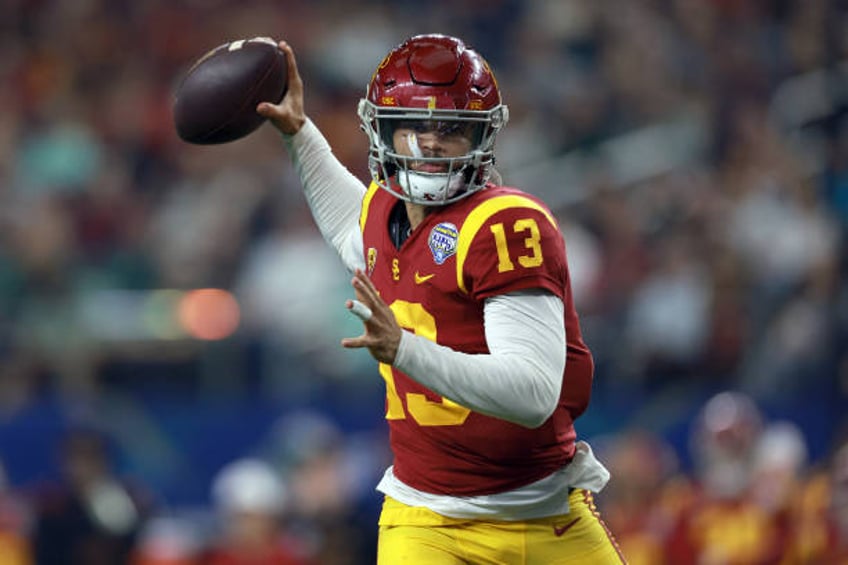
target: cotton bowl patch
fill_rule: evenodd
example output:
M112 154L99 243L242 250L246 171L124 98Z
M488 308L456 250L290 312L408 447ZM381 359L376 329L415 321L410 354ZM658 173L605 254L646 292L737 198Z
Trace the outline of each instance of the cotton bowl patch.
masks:
M442 264L451 256L455 254L458 240L458 230L454 224L445 222L437 225L432 229L429 236L428 243L436 264Z

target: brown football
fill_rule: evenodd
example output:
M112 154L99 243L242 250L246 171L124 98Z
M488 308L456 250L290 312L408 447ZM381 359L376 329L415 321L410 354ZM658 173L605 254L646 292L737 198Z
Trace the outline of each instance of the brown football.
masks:
M173 119L179 137L187 142L195 144L218 144L237 140L256 130L266 120L256 112L256 106L263 101L278 103L286 93L288 68L284 52L279 48L274 40L267 38L254 38L229 42L211 50L193 64L177 87L173 109Z

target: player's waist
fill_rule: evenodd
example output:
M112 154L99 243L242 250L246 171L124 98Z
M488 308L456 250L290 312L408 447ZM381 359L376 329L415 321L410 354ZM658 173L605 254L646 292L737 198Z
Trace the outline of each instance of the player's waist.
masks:
M609 479L609 472L594 456L589 445L584 442L578 442L575 455L571 462L535 482L511 490L478 496L461 496L429 493L415 488L397 478L392 467L387 470L376 489L407 506L426 508L441 516L460 519L524 520L568 513L568 495L575 489L584 489L593 492L599 492Z
M387 495L384 500L379 520L379 526L411 526L444 527L456 526L468 523L469 518L453 518L439 514L426 507L405 504ZM568 490L568 507L569 513L574 510L575 504L586 503L591 500L591 494L585 490L571 487ZM546 516L507 520L497 519L491 519L487 517L475 517L474 521L485 521L491 523L503 523L504 521L525 523L530 521L547 520L553 520L569 515L565 514L553 514Z
M574 455L576 434L573 427L562 421L551 418L541 428L530 429L472 412L462 426L413 426L406 420L390 420L391 442L394 457L394 473L401 481L421 491L459 496L485 495L512 490L532 483L552 474L568 464ZM550 438L555 436L558 442L550 442Z

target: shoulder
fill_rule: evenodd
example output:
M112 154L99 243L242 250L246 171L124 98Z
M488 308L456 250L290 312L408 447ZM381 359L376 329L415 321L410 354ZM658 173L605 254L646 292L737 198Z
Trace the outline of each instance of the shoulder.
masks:
M394 197L389 194L386 190L381 188L377 183L372 180L368 188L363 197L359 221L360 229L364 231L365 226L370 215L381 206L385 206L384 203L390 200L394 201ZM380 203L382 199L383 204Z
M549 208L542 200L535 196L515 188L499 186L492 186L476 193L469 198L467 217L487 217L506 210L535 210L549 218L550 223L556 227L557 223L553 214Z
M506 187L491 187L472 195L465 204L459 227L456 248L457 283L460 290L467 291L474 287L475 293L489 295L523 287L560 288L566 267L563 237L553 213L540 199L521 191Z
M552 230L558 232L559 227L554 215L545 203L538 198L515 188L495 186L491 186L470 196L465 203L464 217L460 231L459 238L460 242L465 241L468 246L484 226L493 222L515 221L524 218L532 219L544 231Z

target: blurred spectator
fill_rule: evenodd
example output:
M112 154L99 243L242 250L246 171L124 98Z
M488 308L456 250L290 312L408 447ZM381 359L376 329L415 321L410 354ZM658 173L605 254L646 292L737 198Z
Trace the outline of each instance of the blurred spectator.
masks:
M655 386L658 381L666 382L692 375L703 355L709 325L708 306L711 300L709 284L706 280L704 266L699 261L693 247L693 241L683 235L673 234L657 245L654 252L655 271L638 287L630 303L625 338L633 351L633 362L639 373L646 375L646 386Z
M848 121L843 117L837 124L837 130L834 135L834 141L827 154L827 165L822 181L823 200L841 226L843 240L848 234Z
M848 443L842 443L835 451L829 465L812 473L795 498L796 504L791 519L790 537L784 561L787 565L840 564L848 562Z
M287 504L287 492L278 471L268 464L258 459L241 459L228 464L218 473L213 484L213 497L219 520L219 529L210 542L210 549L198 562L204 565L300 565L308 563L298 542L285 531L283 520Z
M198 531L198 527L188 518L181 518L169 516L151 518L140 534L132 554L131 565L199 565L203 546L202 534Z
M695 478L710 496L717 499L731 499L744 495L750 485L756 451L764 425L762 413L752 398L746 394L734 391L726 391L713 396L703 407L695 422L690 444L694 465Z
M752 500L762 508L782 521L786 521L791 513L795 495L802 486L808 464L808 453L807 442L798 426L789 421L773 421L765 426L754 450L751 489Z
M848 561L848 441L836 451L831 464L829 476L832 488L830 504L828 508L831 522L831 533L827 555L822 561L844 562Z
M749 396L738 392L729 391L717 394L706 403L697 419L692 437L692 448L695 465L695 493L690 505L681 513L667 544L669 563L719 563L727 565L739 565L775 563L783 553L785 541L772 514L752 500L750 493L754 478L755 455L763 432L763 418L759 408Z
M88 429L75 429L68 434L63 443L61 452L63 476L61 482L48 485L37 494L33 540L35 563L42 565L79 564L91 565L127 563L137 535L152 510L147 494L131 486L116 475L106 439L98 432Z
M630 565L673 565L666 557L666 544L680 512L687 509L690 485L680 472L679 463L673 449L658 436L648 431L634 429L618 435L607 444L601 443L600 455L610 471L612 479L599 498L599 504L603 507L605 519L615 535L622 552Z
M332 304L343 305L347 296L348 274L313 226L299 225L301 218L288 222L285 227L258 239L243 259L243 266L235 286L244 308L245 327L256 335L256 341L262 345L263 356L260 379L262 390L277 397L306 398L317 389L316 373L326 378L343 379L367 372L371 365L369 356L350 353L337 345L343 337L355 334L359 329L344 308L333 308ZM301 213L303 219L309 218L309 212L296 207L293 214Z
M316 562L325 565L353 565L376 562L376 538L370 530L374 524L363 520L363 516L373 515L376 521L377 510L368 506L375 485L389 456L382 438L372 437L366 434L345 437L343 431L331 418L317 411L301 410L284 416L274 425L263 447L269 458L284 470L289 490L288 518L293 532L308 546L310 554Z
M25 500L11 489L6 476L4 467L0 461L0 565L34 565L30 537L31 519L29 506Z

